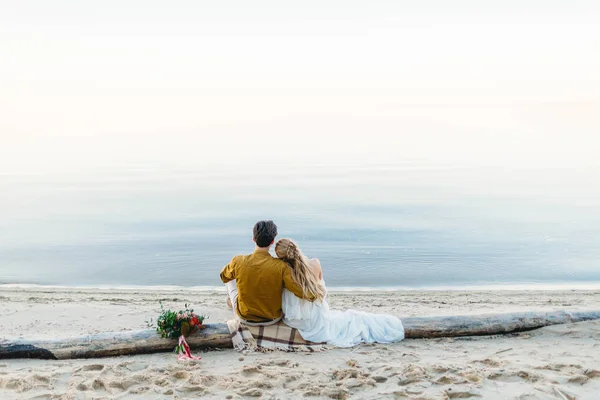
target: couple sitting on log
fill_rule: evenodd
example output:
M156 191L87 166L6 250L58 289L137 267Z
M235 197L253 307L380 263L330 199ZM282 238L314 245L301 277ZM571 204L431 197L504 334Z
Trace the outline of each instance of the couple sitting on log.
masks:
M349 347L361 343L391 343L404 339L404 329L401 320L391 315L373 314L355 310L338 311L328 309L327 292L319 259L308 259L300 250L294 241L287 239L281 239L275 243L278 228L272 220L256 222L253 231L253 237L256 247L252 254L235 256L223 269L220 275L222 281L226 284L228 296L228 304L233 308L236 318L243 324L251 326L266 326L276 324L282 321L289 326L297 329L306 341L318 343L326 343L341 347ZM270 248L274 243L277 259L270 254Z

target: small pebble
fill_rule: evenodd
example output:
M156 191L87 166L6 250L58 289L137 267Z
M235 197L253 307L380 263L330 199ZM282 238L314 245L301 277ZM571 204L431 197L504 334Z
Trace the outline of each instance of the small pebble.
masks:
M240 361L244 361L244 357L240 357L239 360Z

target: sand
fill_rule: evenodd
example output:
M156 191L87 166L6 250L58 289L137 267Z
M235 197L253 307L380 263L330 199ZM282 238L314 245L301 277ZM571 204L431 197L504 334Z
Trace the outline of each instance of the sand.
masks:
M185 399L201 397L219 399L261 398L266 399L321 398L346 399L453 399L457 398L490 399L600 399L600 321L548 327L524 333L499 336L449 339L409 340L390 345L363 345L350 349L334 349L321 353L240 353L230 350L203 352L201 362L181 362L172 353L101 359L57 361L27 360L0 360L0 399ZM168 306L178 308L186 302L192 303L197 310L211 315L207 322L223 322L230 316L223 292L76 289L0 287L0 338L66 337L89 333L145 328L145 321L159 313L159 299ZM473 291L335 292L330 294L331 308L348 308L406 316L466 314L536 310L577 309L600 309L600 291Z

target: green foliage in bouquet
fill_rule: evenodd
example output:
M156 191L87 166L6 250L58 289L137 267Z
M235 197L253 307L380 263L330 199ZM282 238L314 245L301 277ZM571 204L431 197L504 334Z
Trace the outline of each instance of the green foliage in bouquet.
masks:
M181 335L185 336L197 330L203 329L203 322L206 317L203 315L199 315L194 312L186 302L185 309L176 312L169 309L165 309L161 301L160 303L161 312L156 322L156 331L162 335L160 337L178 339ZM149 327L153 327L152 320L148 324Z

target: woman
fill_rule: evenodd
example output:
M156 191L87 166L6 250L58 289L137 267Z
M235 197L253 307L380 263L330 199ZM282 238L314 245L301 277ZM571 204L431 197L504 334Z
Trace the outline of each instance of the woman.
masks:
M292 270L292 276L305 293L313 294L316 298L314 302L307 301L299 298L289 291L284 290L282 302L285 324L298 329L304 339L310 341L319 343L324 342L340 347L349 347L362 343L389 343L399 341L404 338L404 330L401 320L393 316L369 313L353 310L340 311L330 310L326 298L326 289L319 260L306 258L295 243L289 239L281 239L276 243L275 250L277 256L287 262Z

